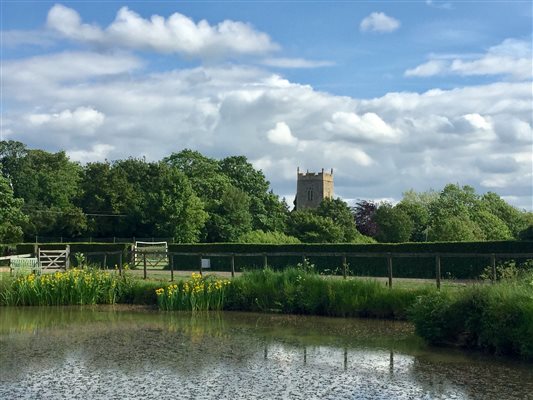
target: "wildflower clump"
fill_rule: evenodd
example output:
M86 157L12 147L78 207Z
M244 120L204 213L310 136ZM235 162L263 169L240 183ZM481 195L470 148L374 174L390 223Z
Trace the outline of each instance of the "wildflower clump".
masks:
M8 288L2 292L2 303L8 305L77 305L100 304L114 304L118 292L119 278L107 272L91 269L74 269L63 272L57 272L50 274L37 275L33 274L22 276L14 280Z
M166 287L156 289L159 308L163 310L181 310L196 311L219 310L223 308L225 296L226 288L230 285L230 281L226 279L220 279L210 275L204 276L200 274L193 273L190 279L173 284Z

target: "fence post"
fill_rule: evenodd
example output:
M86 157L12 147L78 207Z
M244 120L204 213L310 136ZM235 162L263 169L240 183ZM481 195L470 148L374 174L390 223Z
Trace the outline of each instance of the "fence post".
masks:
M492 283L495 283L497 278L496 273L497 273L496 268L496 259L495 254L491 254L490 258L491 262L492 274Z
M343 279L346 279L347 277L347 268L346 255L343 255L342 258L343 274Z
M119 255L119 276L122 276L122 270L123 256L122 251Z
M103 261L103 269L107 269L107 254L105 251Z
M265 270L268 266L268 262L267 255L265 252L263 256L263 262L264 268Z
M436 281L437 289L440 290L441 284L441 262L440 255L437 254L435 259L436 265Z
M146 256L146 252L144 252L143 255L143 272L144 278L146 281L147 277L147 265Z
M114 235L113 239L113 243L116 243L116 238Z
M235 254L232 254L231 257L231 277L233 278L235 275Z
M169 258L170 258L170 265L171 277L171 281L174 281L174 257L172 253Z
M202 273L202 254L200 254L199 257L199 269L200 275L204 275Z
M388 269L388 281L389 289L392 289L392 257L391 253L388 253L387 259Z

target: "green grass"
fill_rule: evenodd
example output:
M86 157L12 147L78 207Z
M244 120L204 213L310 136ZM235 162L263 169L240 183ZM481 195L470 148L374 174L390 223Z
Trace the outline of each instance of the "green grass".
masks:
M417 297L435 290L427 287L412 289L388 288L376 280L364 279L349 279L345 280L323 276L296 268L290 268L279 272L268 269L248 272L239 277L233 279L228 291L225 309L235 310L258 311L350 317L354 316L399 319L404 319L408 316L406 310L415 302Z
M410 319L414 322L417 333L431 344L438 345L451 345L480 349L499 354L506 354L517 355L529 360L533 360L533 274L528 274L519 278L500 282L494 285L475 285L467 287L460 291L447 291L431 293L419 298L412 307L410 313Z

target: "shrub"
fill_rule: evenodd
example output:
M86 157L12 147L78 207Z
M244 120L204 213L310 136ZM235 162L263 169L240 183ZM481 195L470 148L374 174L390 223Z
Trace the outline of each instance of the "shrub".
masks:
M495 285L476 285L451 294L446 292L429 294L421 297L415 302L410 311L410 317L415 325L416 332L431 344L454 344L460 346L481 349L500 354L507 354L518 355L526 359L533 360L533 274L529 274L518 280L505 281Z

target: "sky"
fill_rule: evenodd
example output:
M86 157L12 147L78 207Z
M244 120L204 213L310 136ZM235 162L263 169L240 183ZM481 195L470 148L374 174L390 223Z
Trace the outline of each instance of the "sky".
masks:
M353 204L358 199L397 202L409 188L417 191L440 190L448 183L473 186L478 193L495 192L520 209L533 210L533 158L532 1L165 1L82 1L62 2L1 0L1 14L1 139L22 141L30 148L67 152L71 159L83 163L140 156L153 161L188 148L217 159L241 154L263 171L275 193L292 202L296 191L296 169L315 171L334 168L335 194Z

